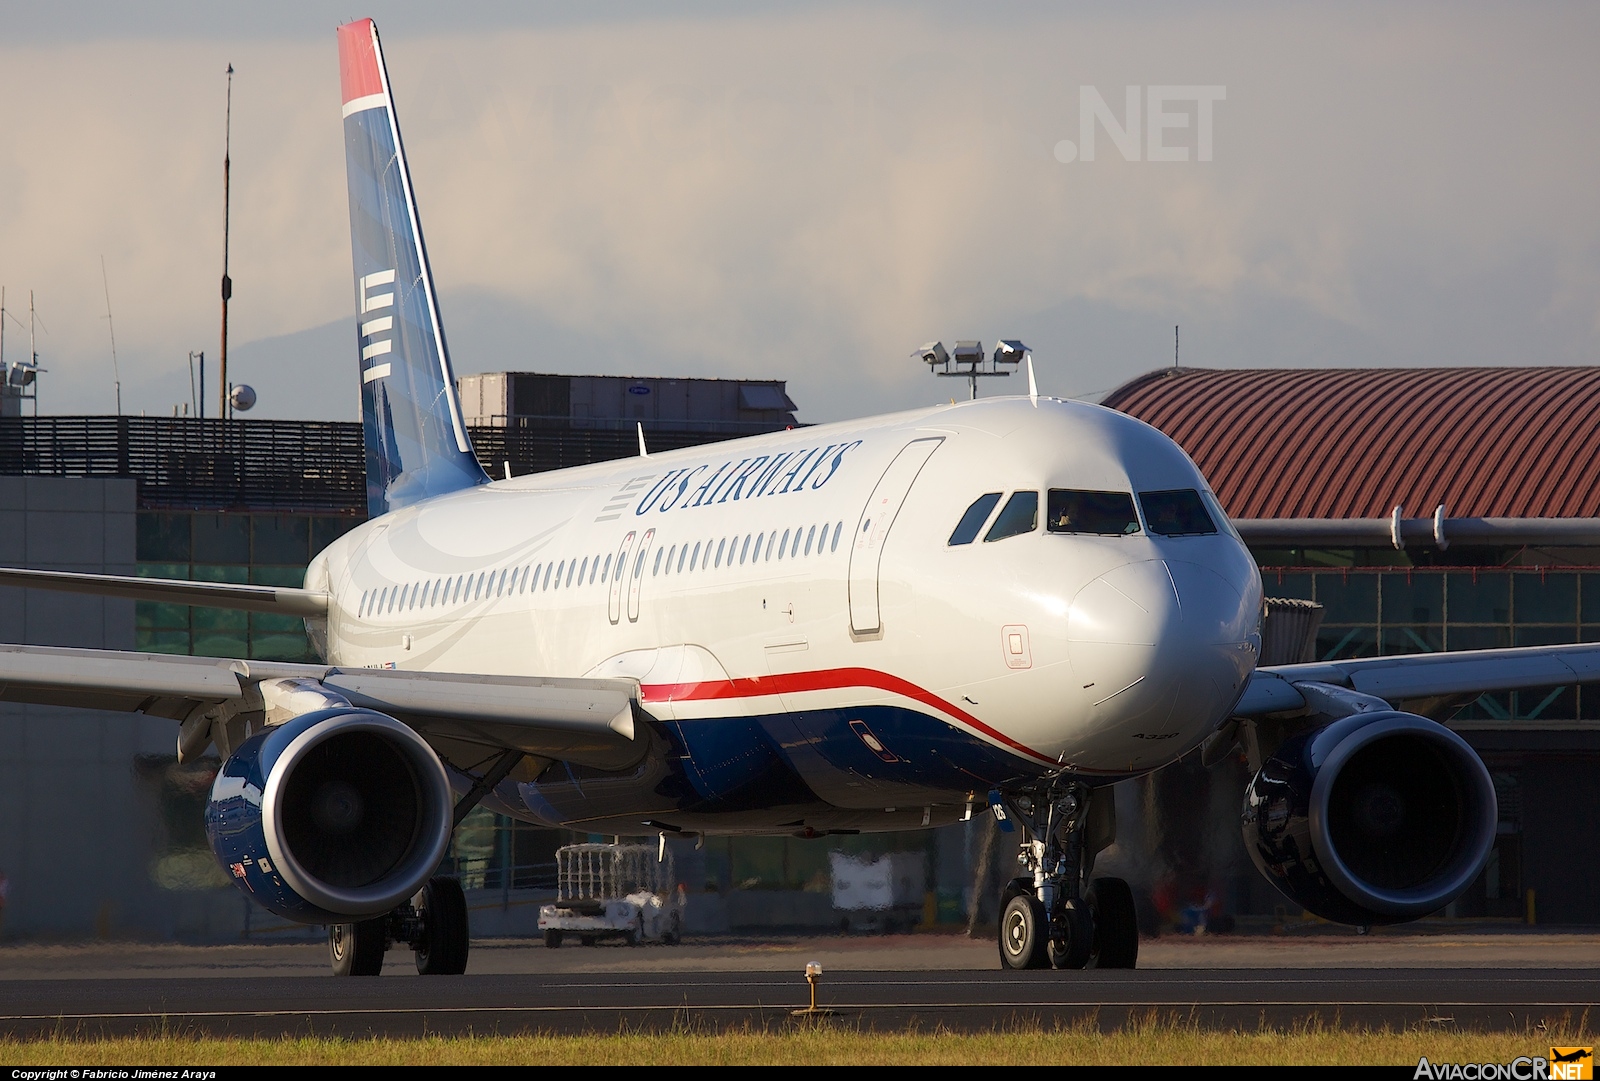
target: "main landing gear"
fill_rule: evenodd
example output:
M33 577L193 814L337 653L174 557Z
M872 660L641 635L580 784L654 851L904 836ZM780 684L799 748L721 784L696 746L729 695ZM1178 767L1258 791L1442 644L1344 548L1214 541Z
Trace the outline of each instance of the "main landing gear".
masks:
M328 942L331 966L335 976L379 976L389 946L402 943L414 951L419 975L457 975L465 972L469 949L468 916L464 893L458 879L436 875L408 902L387 915L355 923L330 925Z
M419 975L458 975L465 972L469 949L469 920L463 889L458 879L435 875L407 902L386 915L356 923L329 925L329 951L332 970L336 976L377 976L381 971L385 954L391 945L404 944L413 950ZM457 827L482 798L504 780L525 756L523 751L512 749L499 754L454 807L452 828Z
M1126 882L1117 878L1090 878L1095 854L1110 843L1116 829L1108 789L1098 795L1082 783L1054 781L1044 787L999 797L998 805L1026 829L1019 859L1026 874L1012 881L1003 892L1000 909L999 952L1003 966L1010 969L1135 968L1137 960L1138 934L1132 893Z

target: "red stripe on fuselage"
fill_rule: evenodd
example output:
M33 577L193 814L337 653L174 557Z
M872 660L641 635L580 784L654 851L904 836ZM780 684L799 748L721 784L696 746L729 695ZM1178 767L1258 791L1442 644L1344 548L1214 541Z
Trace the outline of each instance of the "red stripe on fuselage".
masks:
M903 679L880 671L863 668L843 668L830 670L781 674L772 676L676 684L642 685L641 694L645 702L722 700L853 687L870 687L901 695L957 718L965 724L1013 749L1038 761L1053 766L1058 764L1054 759L1033 750L989 726L961 708Z
M342 103L382 93L383 87L378 65L372 19L363 19L337 27L342 97Z

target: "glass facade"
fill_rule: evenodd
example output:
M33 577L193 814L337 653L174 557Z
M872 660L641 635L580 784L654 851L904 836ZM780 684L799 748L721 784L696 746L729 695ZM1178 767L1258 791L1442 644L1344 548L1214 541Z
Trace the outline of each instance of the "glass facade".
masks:
M141 510L137 517L137 572L140 576L300 587L312 556L363 519L346 515ZM151 602L136 603L136 648L142 651L265 660L314 661L300 617Z
M1323 660L1428 652L1600 641L1600 570L1487 567L1471 568L1403 568L1352 567L1330 570L1295 566L1261 568L1267 596L1310 599L1324 606L1324 616L1316 644L1316 658ZM1547 725L1600 724L1600 686L1578 688L1569 686L1484 694L1454 717L1452 723Z

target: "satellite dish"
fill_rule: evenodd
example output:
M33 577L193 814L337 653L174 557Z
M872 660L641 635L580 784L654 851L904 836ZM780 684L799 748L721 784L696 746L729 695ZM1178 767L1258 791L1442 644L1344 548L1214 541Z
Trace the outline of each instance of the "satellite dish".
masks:
M240 411L248 411L256 404L257 395L253 388L244 384L237 384L232 387L229 398L231 404L234 409Z

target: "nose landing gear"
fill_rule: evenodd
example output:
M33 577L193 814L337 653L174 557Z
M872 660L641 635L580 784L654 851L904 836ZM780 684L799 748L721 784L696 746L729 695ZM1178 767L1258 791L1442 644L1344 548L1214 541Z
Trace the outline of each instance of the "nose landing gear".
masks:
M1023 823L1026 833L1019 859L1028 875L1013 880L1002 894L998 949L1003 967L1011 969L1135 968L1139 938L1132 894L1126 882L1116 878L1090 879L1094 856L1114 839L1115 824L1108 789L1098 795L1084 783L1055 781L1040 789L996 797L1014 820Z

